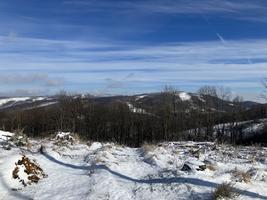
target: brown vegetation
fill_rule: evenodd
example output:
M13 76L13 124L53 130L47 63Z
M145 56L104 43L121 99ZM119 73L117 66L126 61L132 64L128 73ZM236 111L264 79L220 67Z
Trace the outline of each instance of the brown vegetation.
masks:
M240 170L239 171L236 167L231 173L232 173L232 179L237 182L243 182L247 183L251 181L251 173L250 175L249 171L245 171L247 172Z
M238 193L234 191L234 189L230 183L223 183L219 185L215 190L213 194L213 200L217 200L225 198L232 199L236 197L237 195L238 197Z
M16 179L17 179L25 186L32 183L38 183L38 182L41 178L45 178L47 175L44 173L42 168L37 164L24 155L23 155L21 159L16 163L14 164L16 165L12 173L13 178ZM23 180L22 177L19 177L19 171L23 168L19 167L22 166L25 168L23 172L20 173L26 173L27 177L28 180Z

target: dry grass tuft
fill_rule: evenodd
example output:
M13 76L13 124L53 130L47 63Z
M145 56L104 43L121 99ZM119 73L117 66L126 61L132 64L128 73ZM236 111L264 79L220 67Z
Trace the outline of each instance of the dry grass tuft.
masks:
M226 198L231 199L233 199L238 196L238 193L234 191L234 189L230 183L223 183L219 185L215 190L212 197L213 200L217 200Z
M149 143L147 143L145 142L142 146L143 151L147 154L147 153L152 152L157 148L157 146L153 144Z
M96 156L93 163L96 165L97 164L101 163L105 163L105 162L99 155L97 156Z
M251 177L252 178L250 173L248 172L250 171L245 171L247 172L240 170L239 171L236 167L231 173L232 173L232 179L236 181L237 182L243 182L247 183L251 181Z
M200 157L200 149L190 148L189 151L190 154L195 157L198 158Z
M217 169L218 168L214 165L212 164L208 164L207 163L206 168L212 171L216 171Z

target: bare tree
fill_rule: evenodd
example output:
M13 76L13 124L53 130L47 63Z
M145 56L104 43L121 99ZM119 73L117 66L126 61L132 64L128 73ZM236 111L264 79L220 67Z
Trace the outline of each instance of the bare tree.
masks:
M205 85L207 86L203 86L196 92L201 95L205 95L209 96L218 97L217 91L215 86L211 86Z
M206 128L205 133L205 138L206 140L210 140L212 137L214 130L215 120L214 113L215 112L211 109L215 107L214 103L213 98L208 98L206 102L205 100L204 109L205 113L204 117L203 126ZM217 89L215 86L203 86L198 90L198 94L202 96L218 98Z
M264 86L264 90L262 96L267 102L267 78L265 78L262 82L263 88Z
M238 95L237 96L233 98L233 102L235 103L239 103L244 101L243 97Z
M232 94L231 90L229 90L231 89L223 86L218 86L216 89L217 97L221 99L222 100L226 101L230 101Z
M163 92L165 94L166 98L165 100L168 105L169 103L172 112L175 114L176 114L177 110L177 106L176 104L178 91L175 87L167 85L166 85Z

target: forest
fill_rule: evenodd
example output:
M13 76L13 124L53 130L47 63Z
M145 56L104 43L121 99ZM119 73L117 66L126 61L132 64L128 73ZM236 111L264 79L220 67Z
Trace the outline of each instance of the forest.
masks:
M84 96L80 95L72 95L62 91L57 95L58 103L51 106L29 109L18 109L5 111L0 111L0 123L2 130L15 131L21 131L30 137L43 137L51 135L58 131L65 131L79 134L80 139L87 140L109 142L114 142L134 147L138 147L144 143L154 143L162 141L175 141L184 140L225 142L233 144L267 143L267 127L261 134L247 140L244 136L239 122L252 120L253 121L266 118L266 104L248 109L243 106L243 101L241 97L230 97L231 92L227 89L210 86L204 86L197 91L198 96L206 99L201 108L188 110L188 103L180 101L177 95L178 91L167 85L164 90L160 93L161 101L159 104L150 106L147 113L137 112L133 112L125 102L119 101L112 101L104 103L97 101L89 95ZM219 111L224 110L225 102L234 106L227 108L227 111ZM220 128L215 130L216 125Z

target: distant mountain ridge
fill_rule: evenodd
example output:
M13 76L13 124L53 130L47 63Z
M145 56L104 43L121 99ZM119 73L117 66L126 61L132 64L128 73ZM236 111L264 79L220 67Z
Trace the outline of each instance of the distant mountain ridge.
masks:
M54 104L58 102L58 100L56 97L50 96L37 96L35 97L0 97L0 110L7 110L24 109L37 108L35 107L48 106Z
M151 113L155 107L168 103L167 101L170 101L176 104L177 111L183 111L190 112L190 110L202 110L203 112L207 111L222 112L227 112L241 107L247 110L258 107L264 105L257 102L247 101L236 103L219 99L219 98L207 95L201 95L194 93L188 93L183 91L179 91L174 94L171 100L167 97L166 93L161 92L155 93L146 93L135 95L127 95L103 96L77 95L71 96L74 98L80 97L84 99L84 97L95 103L106 104L115 103L113 102L122 103L127 105L131 105L136 108L142 109L146 111ZM35 97L0 97L0 110L32 109L34 108L50 106L57 104L59 100L59 96L37 96Z

